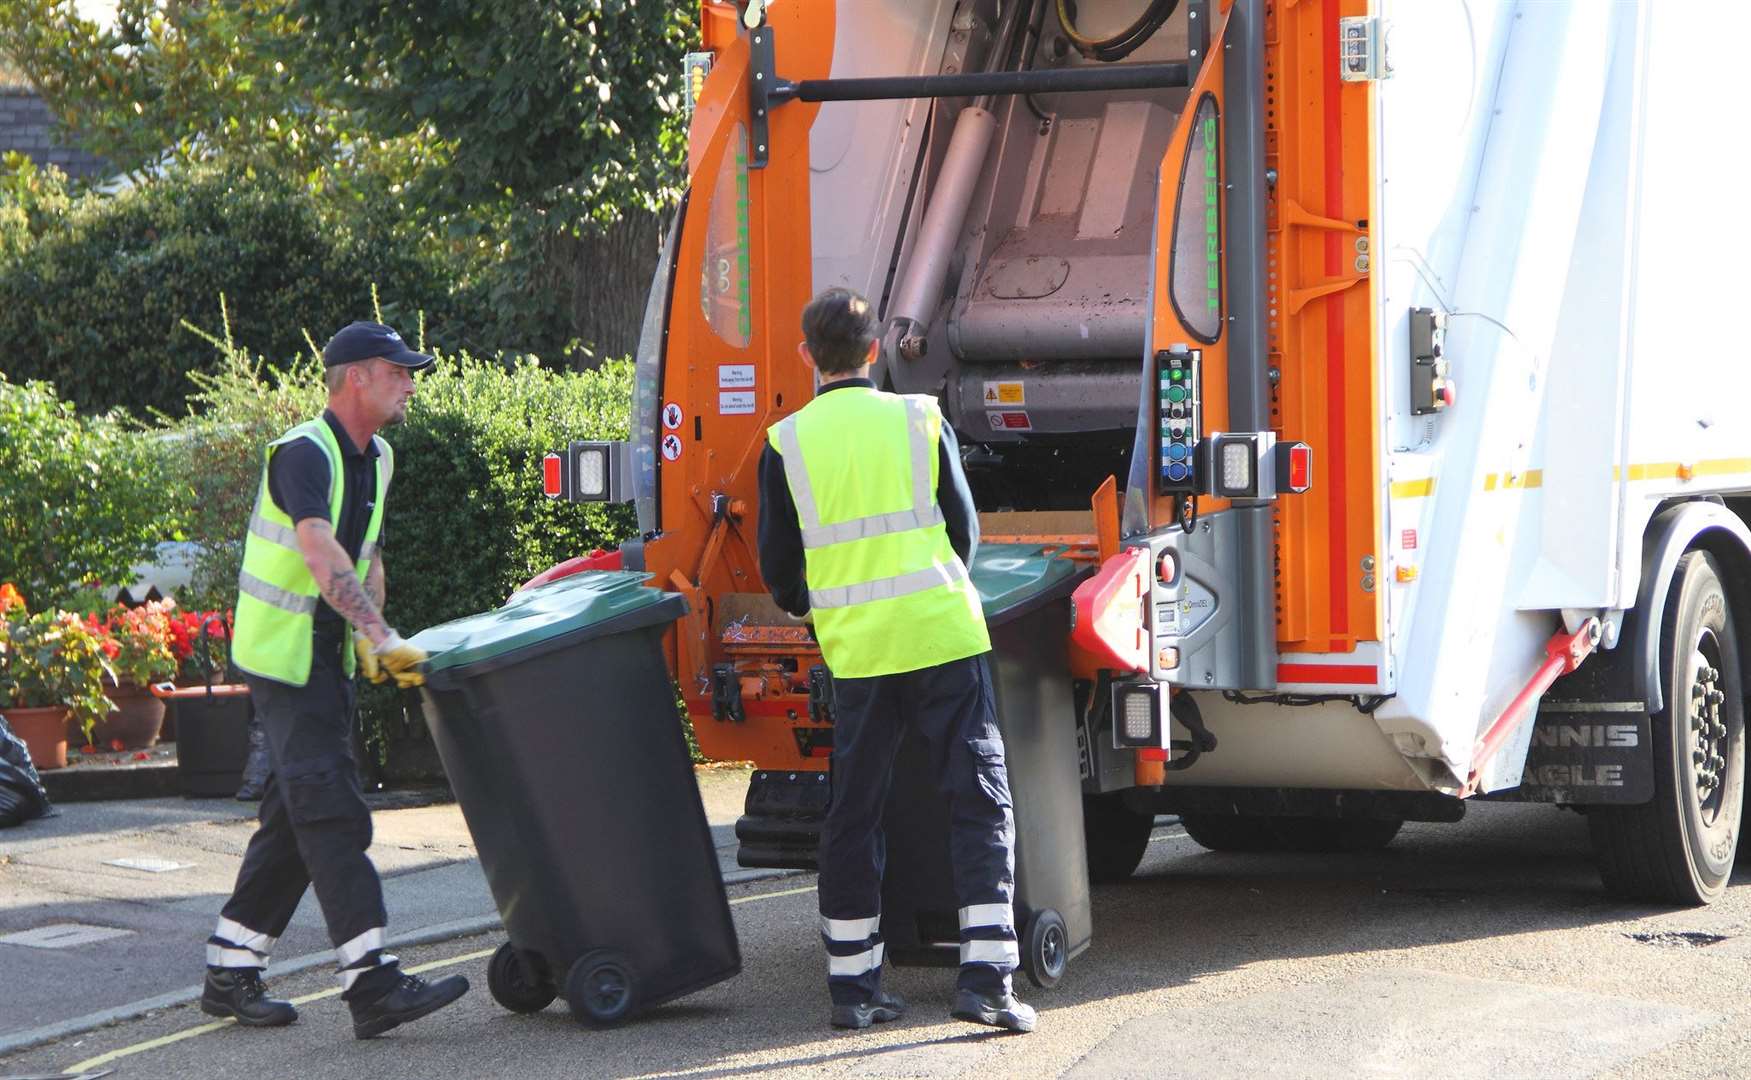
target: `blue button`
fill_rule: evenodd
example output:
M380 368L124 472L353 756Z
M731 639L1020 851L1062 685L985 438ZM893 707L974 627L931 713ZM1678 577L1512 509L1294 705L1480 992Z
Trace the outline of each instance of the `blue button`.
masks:
M1188 466L1181 464L1170 464L1166 470L1168 479L1172 481L1184 481L1189 477L1190 473Z
M1188 452L1188 448L1182 444L1173 444L1168 449L1168 455L1171 461L1183 461L1187 456Z

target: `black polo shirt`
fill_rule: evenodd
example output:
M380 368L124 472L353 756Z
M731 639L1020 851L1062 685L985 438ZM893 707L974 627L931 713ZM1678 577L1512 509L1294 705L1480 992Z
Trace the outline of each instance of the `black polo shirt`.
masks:
M272 455L268 471L269 494L276 506L296 523L312 518L329 522L340 545L356 563L374 507L378 450L374 439L361 451L332 412L326 409L322 417L334 434L340 448L344 474L344 488L339 522L330 521L330 469L328 455L310 439L299 439L279 447ZM314 618L320 623L338 622L343 618L324 601L319 602Z

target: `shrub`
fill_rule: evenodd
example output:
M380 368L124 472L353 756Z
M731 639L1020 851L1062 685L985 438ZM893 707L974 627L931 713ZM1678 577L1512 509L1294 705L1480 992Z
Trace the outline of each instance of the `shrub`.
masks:
M141 416L153 408L180 414L191 385L188 376L213 364L214 353L182 325L218 326L220 295L249 297L249 318L234 328L238 345L281 366L306 352L305 327L323 336L372 310L367 301L374 282L390 302L382 306L390 320L422 309L441 319L449 309L450 282L443 266L394 236L389 211L371 200L322 200L296 182L276 175L207 168L174 173L113 196L87 194L56 215L42 209L53 201L34 180L10 172L0 187L0 340L8 344L7 366L15 379L49 379L83 412L122 406Z
M186 500L161 451L146 432L135 430L113 413L83 418L46 383L14 384L0 374L0 579L14 582L35 603L47 608L74 601L81 585L89 581L115 585L131 583L133 567L152 556L157 542L178 537Z

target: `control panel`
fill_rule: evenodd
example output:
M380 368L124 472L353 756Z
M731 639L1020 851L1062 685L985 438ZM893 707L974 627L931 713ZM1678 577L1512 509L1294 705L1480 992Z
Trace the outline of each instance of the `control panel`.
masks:
M1158 491L1165 494L1194 494L1200 491L1196 451L1202 428L1201 390L1199 371L1200 352L1182 344L1156 354L1158 393L1159 438Z

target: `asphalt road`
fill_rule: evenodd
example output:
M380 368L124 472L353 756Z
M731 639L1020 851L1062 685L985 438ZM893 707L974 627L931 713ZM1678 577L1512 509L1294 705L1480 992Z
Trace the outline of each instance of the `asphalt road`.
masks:
M1546 808L1479 805L1460 826L1410 825L1386 852L1357 856L1223 855L1205 852L1174 829L1161 830L1135 880L1095 890L1095 941L1055 991L1022 990L1041 1010L1040 1031L1025 1037L990 1035L946 1018L952 971L890 968L887 984L912 1002L904 1020L859 1034L829 1030L810 877L761 882L732 889L745 964L742 975L610 1031L581 1028L559 1003L529 1018L499 1009L485 990L485 956L501 938L485 936L405 950L404 963L467 974L476 988L453 1008L370 1043L355 1042L329 975L311 971L278 981L277 990L293 996L316 994L294 1028L264 1032L213 1024L187 1006L0 1061L0 1077L98 1066L125 1077L347 1078L812 1075L861 1076L1454 1077L1726 1078L1751 1075L1751 891L1743 875L1720 903L1707 909L1661 910L1611 901L1597 886L1580 817Z

